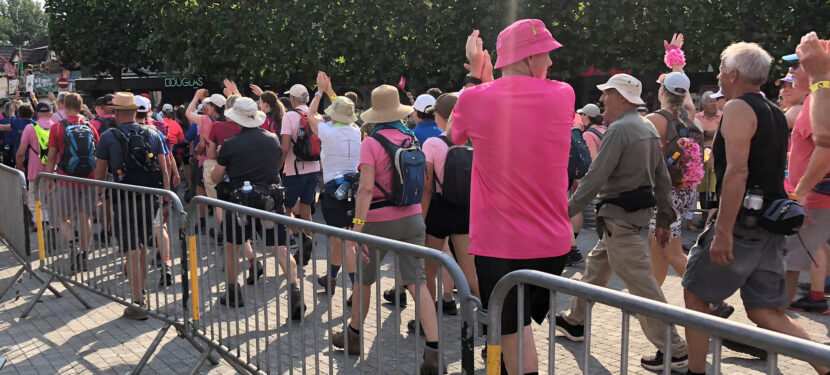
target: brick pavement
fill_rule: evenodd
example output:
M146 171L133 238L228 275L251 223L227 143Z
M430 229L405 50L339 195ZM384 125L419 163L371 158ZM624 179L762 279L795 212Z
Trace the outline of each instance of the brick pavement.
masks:
M37 289L35 281L26 277L21 285L22 298L14 302L14 290L0 301L0 357L8 357L0 374L81 373L126 373L136 364L163 324L153 319L138 323L119 318L123 310L121 305L85 291L79 291L93 308L87 311L68 293L58 299L47 292L26 320L17 318ZM302 346L301 328L294 326L290 330L276 322L284 322L286 302L283 298L268 298L273 309L278 299L283 310L281 319L272 318L270 335L260 337L241 335L237 338L270 343L268 352L253 350L253 359L271 357L271 373L289 373L289 358L285 344L289 339L295 343L291 359L295 373L301 373L303 357L308 373L356 373L356 357L329 350L326 329L332 326L342 327L343 296L340 287L330 303L325 295L318 295L316 304L311 303L320 289L313 282L310 265L305 280L305 299L309 307L305 325L306 345ZM400 373L414 373L416 342L423 346L423 340L406 333L405 323L414 317L411 298L408 307L402 311L399 322L401 329L395 329L395 310L384 304L380 309L381 342L377 344L374 335L378 328L377 310L372 307L366 320L366 373L394 373L398 363ZM620 312L598 304L594 311L591 374L618 374L620 350ZM163 339L159 349L145 368L145 373L187 373L200 355L186 340L176 337L175 330L170 330ZM568 374L582 372L583 346L558 337L556 341L556 369L560 373ZM460 372L459 317L445 317L442 324L446 330L442 343L453 374ZM654 351L641 332L638 324L632 318L628 368L631 374L651 373L639 367L639 357ZM765 363L725 349L723 371L728 374L760 374ZM817 341L828 342L829 317L791 313ZM534 328L543 374L547 369L548 328L546 324ZM5 246L0 246L0 287L6 285L16 270ZM677 277L671 272L663 288L670 304L682 305L682 291ZM813 372L805 363L780 357L778 369L782 374L805 374ZM201 373L230 374L235 372L224 360L219 366L204 366ZM319 273L326 267L322 247L326 240L320 236L315 253L316 267ZM579 237L580 246L585 254L597 239L589 229ZM727 300L737 308L733 320L748 323L737 295ZM476 373L484 373L480 353L484 340L476 338ZM561 295L557 299L557 311L567 309L569 297ZM566 269L565 276L578 278L583 267ZM393 267L388 260L382 267L382 273L390 277ZM609 286L622 291L622 283L615 276ZM385 277L380 290L393 286L392 278ZM400 343L400 361L395 360L395 342ZM268 262L270 276L276 274L272 257ZM281 356L277 352L277 336L281 342ZM332 319L328 318L329 304L333 309ZM314 367L315 356L321 362L319 367ZM59 283L54 283L57 290L65 291ZM693 241L693 235L688 235L686 241ZM253 296L246 295L246 301L252 301ZM314 347L315 336L318 347Z

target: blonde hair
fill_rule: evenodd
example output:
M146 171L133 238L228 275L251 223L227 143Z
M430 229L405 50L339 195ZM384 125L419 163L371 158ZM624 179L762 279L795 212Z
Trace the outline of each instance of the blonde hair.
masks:
M64 96L64 104L66 109L74 110L80 112L81 112L82 108L83 101L80 95L76 93L70 93Z
M721 54L721 60L725 71L730 72L737 71L746 82L755 85L761 85L767 81L771 63L773 59L771 55L756 43L739 42L728 46Z

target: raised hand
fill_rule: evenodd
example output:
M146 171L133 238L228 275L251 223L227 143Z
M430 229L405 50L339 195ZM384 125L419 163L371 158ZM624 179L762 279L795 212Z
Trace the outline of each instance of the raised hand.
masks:
M319 70L317 76L316 80L317 86L317 90L322 93L326 92L327 88L328 80L325 73Z
M802 37L801 41L796 50L801 65L809 77L812 83L830 79L830 41L819 40L815 32L811 32Z
M483 49L483 41L480 37L480 30L475 30L468 36L465 47L465 52L468 62L465 66L470 72L470 75L476 78L481 78L483 74L483 70L486 63L485 61L488 57Z
M261 96L263 92L263 91L258 85L254 84L250 84L249 86L255 96Z
M223 81L224 88L223 93L224 93L226 97L228 97L235 94L240 94L240 93L236 84L232 81L226 78Z
M664 47L667 51L673 49L680 48L681 50L684 43L684 37L682 33L674 33L672 39L670 43L665 40L664 41Z

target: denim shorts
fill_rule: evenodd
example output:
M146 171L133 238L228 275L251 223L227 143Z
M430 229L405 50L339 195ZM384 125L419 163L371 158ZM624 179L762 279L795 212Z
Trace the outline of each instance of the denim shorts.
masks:
M283 179L283 185L286 190L285 208L293 208L296 203L298 198L301 204L310 205L314 203L316 189L320 176L320 172L310 172L312 173L290 176L285 176Z

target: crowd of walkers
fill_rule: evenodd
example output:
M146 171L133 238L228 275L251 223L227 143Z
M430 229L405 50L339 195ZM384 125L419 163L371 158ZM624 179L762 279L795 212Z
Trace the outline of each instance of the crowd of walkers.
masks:
M585 263L581 281L604 287L616 273L632 294L666 303L662 288L670 266L682 279L686 308L728 319L735 309L723 301L739 290L749 319L760 327L804 338L810 336L785 313L787 309L830 314L825 300L830 216L830 59L827 42L810 33L803 37L794 54L781 57L789 66L789 74L775 82L781 89L777 104L767 100L761 91L774 60L760 45L742 42L729 45L721 54L718 92L703 92L697 112L685 66L682 33L663 43L667 72L657 80L659 108L651 114L642 98L643 83L633 76L618 73L599 86L600 103L588 103L577 110L572 86L547 78L553 51L562 47L540 20L517 20L497 37L497 59L494 64L477 30L467 37L465 85L458 92L444 93L436 88L417 96L405 96L395 86L381 85L371 92L371 107L361 110L357 93L336 94L332 77L319 71L314 92L297 83L281 96L251 83L246 97L235 83L225 79L223 94L198 89L188 105L154 107L149 96L119 92L96 98L91 114L77 93L61 92L47 104L32 96L28 103L7 105L0 127L8 152L4 159L28 174L30 209L34 210L35 177L41 172L165 189L186 185L186 199L198 194L308 221L318 201L325 224L431 248L455 257L472 291L487 306L496 282L513 270L532 269L560 276L565 267ZM44 218L73 249L72 271L85 270L95 219L106 205L119 206L111 226L97 235L113 237L125 256L133 303L144 306L149 239L159 241L164 264L169 262L169 235L163 221L165 203L147 199L141 207L126 204L133 195L103 196L94 189L72 185L72 213L46 208ZM200 207L200 230L224 245L225 288L218 302L235 308L245 305L238 258L246 257L248 285L263 275L263 265L250 246L256 235L276 257L289 282L291 319L302 319L306 309L297 274L313 257L313 233L241 219L214 207L215 227L207 222L209 207ZM330 266L317 281L320 287L333 293L342 269L353 284L348 328L330 333L331 344L357 355L377 269L388 249L363 246L330 238ZM441 374L437 312L457 314L451 278L446 274L438 296L437 265L402 254L398 259L399 282L418 303L420 322L409 321L408 331L426 336L421 374ZM538 365L531 322L548 318L548 290L525 286L523 326L519 327L516 289L504 300L501 332L504 369L514 375L521 360L525 374L537 374ZM709 335L687 327L684 337L654 318L639 318L644 334L658 351L641 359L643 367L658 370L669 360L673 369L705 374ZM550 316L558 331L571 341L584 341L585 302L575 297L566 313ZM585 260L577 245L585 207L595 205L598 241ZM709 214L696 243L690 250L682 244L682 231L700 231L692 219L697 208ZM408 295L384 290L383 299L406 307ZM748 345L725 341L726 347L763 357L765 353ZM125 318L148 319L144 310L127 307ZM810 272L810 284L799 285L799 272ZM667 339L672 358L663 358ZM357 262L367 263L356 276ZM807 294L795 299L799 287ZM821 375L830 369L815 366Z

